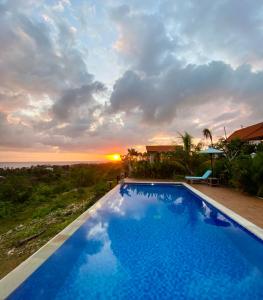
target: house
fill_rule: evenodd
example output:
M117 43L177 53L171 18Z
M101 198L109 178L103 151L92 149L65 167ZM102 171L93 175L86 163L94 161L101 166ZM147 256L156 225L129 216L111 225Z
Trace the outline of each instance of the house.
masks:
M237 130L228 137L227 140L230 141L234 139L240 139L244 141L259 142L263 141L263 122L256 124Z
M44 170L53 171L54 171L53 167L48 166L44 168L46 169Z
M164 155L170 152L174 152L179 149L182 149L182 146L168 145L152 145L150 146L146 146L146 150L149 158L149 160L152 164L155 161L162 161Z

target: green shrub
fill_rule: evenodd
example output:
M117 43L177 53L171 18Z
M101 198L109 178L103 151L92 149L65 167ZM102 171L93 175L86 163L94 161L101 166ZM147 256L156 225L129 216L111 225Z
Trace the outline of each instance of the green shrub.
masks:
M104 181L102 181L94 185L94 187L92 189L94 193L94 200L96 200L103 196L104 194L108 192L109 188L109 185Z
M9 202L4 202L0 201L0 219L6 217L10 216L12 212L13 208L11 203Z
M33 218L42 218L47 215L53 210L52 207L46 206L48 207L42 207L38 208L33 212L32 217Z
M16 203L22 203L28 200L30 197L32 193L32 187L30 182L26 177L20 176L10 176L5 179L5 181L1 183L0 194L0 201L8 201Z
M139 161L133 164L133 166L132 177L143 178L154 178L158 179L162 178L167 179L175 177L177 175L183 175L184 173L184 167L180 163L172 161L157 162L151 163L147 161Z
M247 192L254 193L256 192L255 187L253 183L251 169L252 162L252 158L248 155L244 156L245 155L237 157L235 160L232 161L231 166L231 175L230 184L239 189Z
M254 158L251 160L253 161L252 166L252 175L253 181L257 187L257 195L261 197L263 197L263 152L258 152Z
M71 171L71 178L76 188L77 187L86 187L91 186L95 183L96 179L96 175L94 171L92 169L84 167L73 167Z
M251 194L255 194L259 196L263 196L263 152L258 152L254 158L249 155L241 155L239 156L231 162L231 175L230 173L231 178L230 183L235 187Z
M46 197L47 197L52 195L54 191L52 190L54 190L52 186L50 185L44 184L40 184L39 186L38 184L37 192L42 195Z

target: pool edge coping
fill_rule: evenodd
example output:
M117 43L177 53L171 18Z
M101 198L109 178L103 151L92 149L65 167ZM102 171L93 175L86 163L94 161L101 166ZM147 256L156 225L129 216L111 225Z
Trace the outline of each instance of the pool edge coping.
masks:
M190 185L184 182L182 182L182 186L183 185L190 190L209 203L227 216L243 227L258 238L263 241L263 229L240 215L212 198L201 192Z
M102 206L105 201L120 188L120 184L118 184L78 217L67 226L39 249L0 280L0 299L6 299L13 292L38 268L77 230L85 223L96 210ZM154 184L177 184L182 185L206 201L236 222L258 238L263 241L263 229L254 224L225 206L221 204L212 198L201 192L185 182L167 181L153 181L129 180L129 179L124 182L128 184L130 183Z
M85 223L96 210L102 206L104 202L108 200L108 198L118 190L121 185L118 184L108 192L97 201L90 207L57 234L30 256L2 278L0 281L0 300L6 299L8 297L37 269L69 238Z

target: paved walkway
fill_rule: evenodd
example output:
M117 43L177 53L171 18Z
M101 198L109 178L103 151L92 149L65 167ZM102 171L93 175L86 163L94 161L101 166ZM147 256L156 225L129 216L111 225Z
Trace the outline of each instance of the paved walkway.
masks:
M262 199L244 194L231 188L221 187L211 187L204 184L193 184L192 186L203 193L217 201L240 215L263 229L263 199Z

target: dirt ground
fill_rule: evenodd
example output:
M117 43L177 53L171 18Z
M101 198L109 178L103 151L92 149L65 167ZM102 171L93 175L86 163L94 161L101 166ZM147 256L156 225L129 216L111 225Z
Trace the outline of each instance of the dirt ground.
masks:
M10 224L10 226L4 226L10 230L0 234L0 279L3 277L28 257L38 250L38 249L75 219L88 208L85 202L70 204L65 209L59 209L41 218L24 220L25 222L18 224Z

